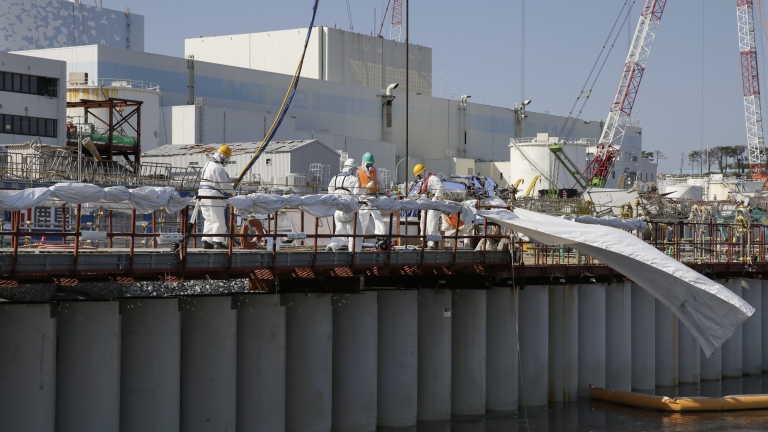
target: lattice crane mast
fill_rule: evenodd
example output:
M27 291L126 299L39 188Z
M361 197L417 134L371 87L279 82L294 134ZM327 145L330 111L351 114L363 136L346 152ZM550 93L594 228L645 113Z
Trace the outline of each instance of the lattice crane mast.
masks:
M584 171L584 176L590 178L589 185L597 187L604 187L618 157L626 129L630 122L631 113L646 66L650 52L667 0L646 0L642 10L639 22L631 44L620 81L596 150L595 156Z
M762 120L758 66L753 8L753 0L736 0L742 80L750 170L753 179L768 179L768 173L766 173L766 157L764 143L764 134Z
M385 9L380 28L377 36L380 37L386 20L390 5L392 4L393 8L392 12L390 28L390 40L400 41L402 26L402 0L389 0Z

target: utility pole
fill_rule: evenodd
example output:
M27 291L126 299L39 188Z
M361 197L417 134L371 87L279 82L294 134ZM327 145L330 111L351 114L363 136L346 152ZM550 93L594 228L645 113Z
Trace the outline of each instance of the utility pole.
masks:
M405 174L405 180L406 192L408 187L409 167L409 97L410 93L409 88L409 47L410 43L409 36L409 0L406 0L406 36L405 40L406 44L406 81L405 85L406 95L406 121L405 132L406 130L405 143L406 151ZM393 11L393 23L394 21L394 9ZM396 1L395 7L397 7L397 0Z

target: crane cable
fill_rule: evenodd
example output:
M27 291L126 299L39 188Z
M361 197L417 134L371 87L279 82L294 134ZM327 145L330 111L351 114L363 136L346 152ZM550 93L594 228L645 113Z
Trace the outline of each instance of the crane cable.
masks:
M603 53L620 20L629 1L625 0L609 33L584 83L580 92L560 130L557 136L561 136L568 125L571 121L571 126L565 139L569 138L575 126L578 119L579 119L594 86L601 73L620 34L627 22L632 8L637 0L632 0L630 7L609 48L607 54L603 57ZM582 96L584 99L576 117L572 116L574 110ZM604 60L598 71L590 86L589 83L591 78L594 73L601 58ZM588 84L590 88L587 90Z
M300 75L315 19L319 2L319 0L314 0L312 16L308 29L302 53L300 60L282 104L274 121L259 147L233 183L233 189L236 189L252 166L265 150L268 144L274 136L277 130L281 124L289 108L297 89Z
M383 15L382 20L379 31L376 37L380 37L383 30L383 27L386 21L386 19L390 5L392 1L393 0L388 0L388 2L385 11Z

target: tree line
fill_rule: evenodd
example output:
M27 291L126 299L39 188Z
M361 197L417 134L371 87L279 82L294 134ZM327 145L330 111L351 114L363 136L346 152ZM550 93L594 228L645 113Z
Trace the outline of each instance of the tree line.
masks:
M712 168L716 166L720 173L724 173L729 170L734 170L740 173L749 172L749 162L746 146L739 145L737 146L721 146L703 150L691 151L686 157L685 153L681 153L680 170L681 175L686 159L693 174L697 169L700 174L706 172L711 172Z

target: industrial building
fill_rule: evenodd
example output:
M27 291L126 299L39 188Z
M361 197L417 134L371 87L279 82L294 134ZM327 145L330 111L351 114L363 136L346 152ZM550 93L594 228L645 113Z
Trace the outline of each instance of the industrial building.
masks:
M275 185L293 186L294 191L305 191L308 180L315 185L329 182L331 173L335 174L338 170L339 154L318 140L302 140L300 141L273 141L268 143L264 154L255 164L249 175L245 178L245 182L260 182ZM221 144L191 144L187 145L166 145L144 153L141 158L147 162L167 163L175 167L196 166L202 168ZM228 143L233 155L226 168L229 177L236 178L261 143ZM314 173L308 170L313 164L325 168ZM313 175L318 176L313 182Z
M66 65L64 62L0 52L0 95L0 115L2 119L2 127L0 131L0 144L8 145L29 143L39 137L41 144L56 146L64 146L65 136L66 111L65 106L66 97L65 76Z
M144 51L144 16L131 13L128 7L123 11L102 8L102 0L95 5L86 4L81 0L7 0L0 3L0 28L4 29L5 34L0 40L0 51L29 50L70 46L101 45L140 51Z
M295 38L278 31L278 37L263 38L263 34L223 37L190 39L186 44L187 52L194 53L194 60L96 45L25 51L20 54L67 61L67 72L86 72L93 83L104 79L155 83L159 89L158 145L204 143L247 142L262 139L275 117L290 80L287 69L290 61L276 59L268 65L238 62L245 52L246 40L263 44L267 54L287 50ZM312 53L317 63L334 53L338 71L327 66L302 80L285 122L275 138L279 140L317 139L332 148L359 160L366 150L376 154L378 166L390 170L397 168L397 181L405 180L405 163L399 163L405 156L405 112L404 83L395 78L371 79L350 73L360 61L374 69L390 70L389 62L396 66L397 55L393 54L382 60L366 62L365 50L351 47L374 47L382 40L319 27L317 47ZM409 167L426 162L431 171L447 175L483 172L484 164L510 162L510 138L526 138L545 132L555 138L567 118L545 113L471 103L471 99L456 100L433 97L428 91L410 95ZM626 168L626 178L635 179L641 163L642 136L640 127L628 126L616 174L608 180L607 187L615 187ZM570 139L598 139L603 122L578 120ZM387 111L384 85L400 84L392 93L391 114ZM423 68L431 64L431 50L413 46L412 52L421 52ZM655 164L649 164L641 175L655 178ZM217 45L216 54L199 46L209 42ZM513 171L502 174L512 182L519 178ZM255 70L255 66L272 68L283 73ZM405 44L389 41L396 53ZM424 83L431 82L431 75L425 75ZM213 58L218 64L198 58ZM467 159L457 164L452 159ZM329 35L320 41L320 33Z

